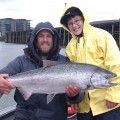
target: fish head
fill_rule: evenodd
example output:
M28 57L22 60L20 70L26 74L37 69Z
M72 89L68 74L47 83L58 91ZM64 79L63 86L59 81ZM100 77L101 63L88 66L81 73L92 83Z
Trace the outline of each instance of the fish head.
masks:
M116 74L108 70L101 68L99 68L96 70L95 71L92 75L90 81L91 85L95 88L104 88L111 87L116 85L118 84L110 82L113 78L117 76Z

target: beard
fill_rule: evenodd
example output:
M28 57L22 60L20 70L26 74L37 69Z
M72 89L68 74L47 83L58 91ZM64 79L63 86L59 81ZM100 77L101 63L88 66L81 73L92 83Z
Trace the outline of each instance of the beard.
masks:
M53 47L53 44L46 41L43 42L39 44L38 42L37 47L37 49L41 57L42 56L48 56L48 53L49 55Z
M42 55L40 56L48 56L50 52L51 51L48 52L44 52L40 51L38 52Z
M53 48L47 49L43 49L39 48L38 51L41 56L48 56L50 53L52 49Z

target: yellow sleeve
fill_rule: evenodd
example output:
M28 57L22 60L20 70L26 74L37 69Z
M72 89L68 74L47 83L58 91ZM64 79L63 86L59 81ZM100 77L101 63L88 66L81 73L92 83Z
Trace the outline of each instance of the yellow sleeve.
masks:
M105 98L106 99L110 101L120 103L120 52L115 40L114 39L111 34L108 33L106 36L106 43L105 43L106 45L104 47L105 57L104 55L105 59L104 57L105 62L104 63L106 68L111 71L117 74L117 77L111 80L111 82L118 83L118 85L113 87L107 88L107 90Z

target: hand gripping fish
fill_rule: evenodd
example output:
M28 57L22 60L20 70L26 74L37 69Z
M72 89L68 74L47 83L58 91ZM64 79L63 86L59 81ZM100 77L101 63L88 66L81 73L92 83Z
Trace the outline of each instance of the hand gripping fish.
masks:
M56 95L54 94L65 93L66 86L71 85L77 86L80 87L81 90L88 90L93 89L104 88L113 86L117 85L115 83L111 83L110 80L118 75L112 72L98 66L90 64L82 63L61 62L58 62L46 60L43 62L44 67L37 69L32 70L14 75L7 78L7 80L15 84L15 85L20 92L23 96L25 100L28 100L30 96L34 93L41 93L48 94L47 101L48 104L52 99Z

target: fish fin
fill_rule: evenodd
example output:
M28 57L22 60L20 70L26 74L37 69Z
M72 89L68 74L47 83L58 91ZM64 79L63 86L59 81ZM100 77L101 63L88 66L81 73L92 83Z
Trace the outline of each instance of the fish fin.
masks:
M42 60L43 62L43 67L46 67L58 64L66 63L65 62L59 61L45 60ZM68 61L68 63L69 63L69 62Z
M46 67L56 64L56 61L47 60L43 60L43 67Z
M48 104L52 101L56 94L48 94L47 97L47 104Z
M20 92L25 100L28 100L32 94L31 92L28 92L24 89L26 88L18 87L17 88Z
M1 91L0 94L0 99L2 97L3 93Z

